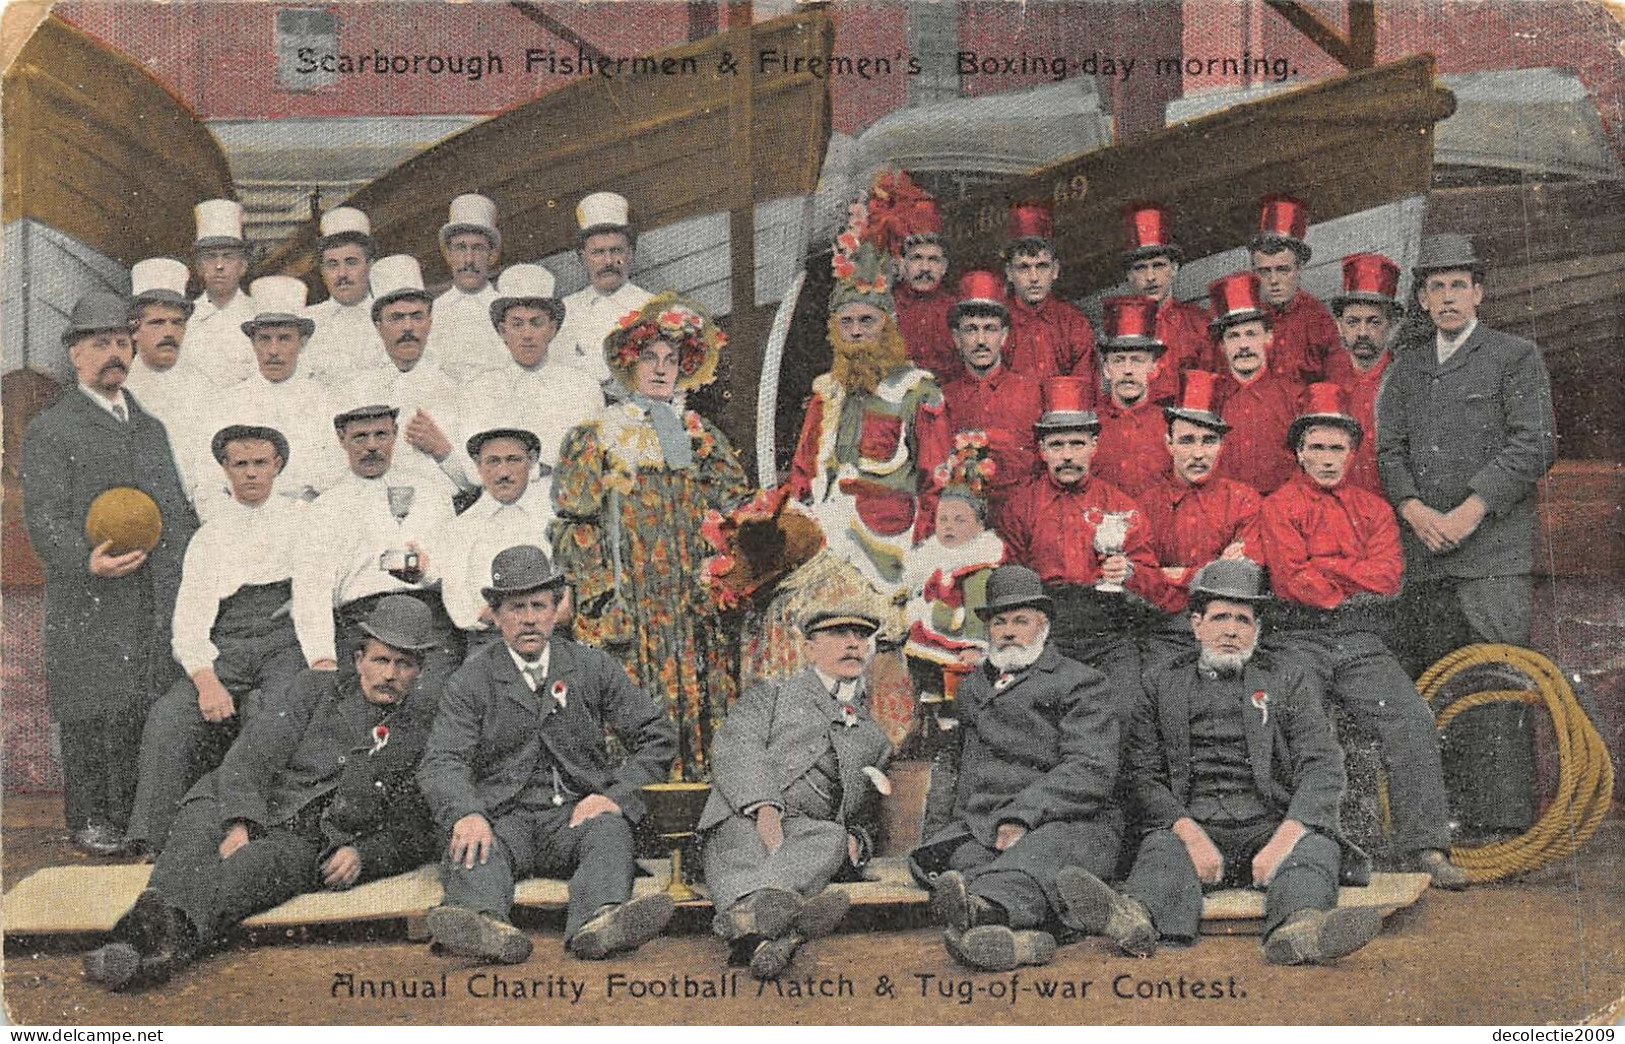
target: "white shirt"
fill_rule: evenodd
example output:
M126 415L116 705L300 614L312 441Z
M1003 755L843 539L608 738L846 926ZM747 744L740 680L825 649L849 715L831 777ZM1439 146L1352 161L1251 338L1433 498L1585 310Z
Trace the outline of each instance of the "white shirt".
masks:
M176 598L172 632L172 652L188 676L213 666L219 651L209 638L221 604L243 587L269 584L291 579L296 545L305 537L304 520L307 505L273 496L261 505L249 506L233 500L197 530L186 550L180 587Z
M490 585L492 561L502 550L527 543L546 550L549 546L547 529L553 515L549 492L532 482L513 504L503 504L487 492L471 506L448 523L445 537L446 560L441 569L443 602L449 616L458 627L466 630L485 629L487 625L478 619L486 604L480 589Z
M480 291L469 295L454 286L435 299L431 307L431 327L426 349L441 367L460 384L465 384L477 373L511 363L511 356L491 320L490 306L499 298L495 287L489 283Z
M511 648L507 646L507 651L528 687L536 693L541 680L546 678L550 661L550 643L545 645L539 658L534 664L529 663ZM559 697L558 702L561 707L565 704L563 699ZM536 680L532 680L532 672Z
M319 493L331 488L347 468L332 421L335 414L325 390L305 373L302 362L290 377L281 382L271 382L258 372L226 391L215 419L224 424L252 424L273 427L285 437L289 446L289 458L275 485L275 495L286 498L303 499L306 489ZM200 487L196 501L199 513L206 518L230 496L222 475L217 473L207 486Z
M603 395L599 384L580 370L548 362L528 371L509 358L504 367L482 373L463 386L457 410L460 427L458 450L463 450L469 436L496 428L512 428L534 432L540 441L540 463L551 467L557 463L562 442L570 429L600 417L603 407Z
M814 673L819 679L826 692L832 693L840 703L850 703L855 697L859 683L857 679L837 679L814 666Z
M387 361L382 341L371 319L372 295L368 295L355 305L343 305L332 298L307 307L304 315L315 322L315 330L301 353L301 365L306 367L312 377L330 390L342 387L356 372L376 367L382 361Z
M212 454L212 437L224 424L214 422L222 405L222 389L206 372L182 357L168 371L153 370L138 355L133 361L125 385L143 408L164 423L187 498L195 501L200 485L216 484L220 476Z
M457 489L470 489L477 485L477 478L459 441L460 428L456 414L459 389L455 381L439 367L423 357L410 370L402 371L384 355L384 362L353 372L332 401L336 413L356 407L385 404L396 407L399 435L395 448L392 468L410 471L427 483L435 477L445 483L445 494L450 497ZM405 429L419 409L430 416L452 442L452 451L444 461L437 462L428 454L415 448L406 440Z
M379 478L366 479L351 473L309 505L300 543L304 546L294 570L293 618L309 663L336 657L333 610L357 599L383 593L421 589L438 584L438 557L442 553L445 528L453 516L449 499L418 491L404 520L398 523L389 508L388 487L406 485L392 470ZM409 541L418 545L428 557L428 569L416 585L404 583L381 568L380 558L385 551L406 550Z
M193 301L194 308L182 340L182 356L207 373L214 382L222 387L229 387L253 375L258 370L251 340L241 329L241 324L255 318L257 311L249 295L240 289L223 309L216 308L205 292Z
M590 285L564 299L566 313L564 322L550 346L549 361L567 365L583 371L601 384L608 382L612 375L604 356L604 340L616 327L623 316L641 308L655 295L628 281L612 294L605 295Z
M1447 338L1442 331L1436 331L1436 354L1438 365L1442 366L1458 350L1466 343L1476 329L1478 322L1475 316L1454 338Z

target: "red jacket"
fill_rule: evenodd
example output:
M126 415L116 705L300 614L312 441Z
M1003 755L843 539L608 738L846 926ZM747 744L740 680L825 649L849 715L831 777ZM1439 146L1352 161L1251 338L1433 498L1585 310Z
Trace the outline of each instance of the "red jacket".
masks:
M1346 351L1340 351L1327 360L1326 379L1343 387L1348 398L1351 415L1362 424L1363 437L1350 462L1345 481L1379 495L1384 494L1376 464L1376 440L1375 413L1376 399L1392 355L1385 352L1369 372L1361 373L1356 369Z
M1217 470L1218 475L1241 482L1268 496L1298 472L1296 456L1286 445L1287 430L1298 413L1302 391L1301 386L1283 381L1272 372L1264 372L1245 385L1233 378L1221 384L1226 390L1220 417L1232 427L1225 439Z
M1398 594L1404 569L1398 526L1389 504L1382 497L1345 483L1326 491L1301 471L1294 479L1264 501L1259 515L1265 559L1275 595L1284 601L1321 609L1337 609L1351 596L1365 593L1388 598Z
M1306 384L1323 380L1327 360L1342 349L1339 331L1327 306L1308 292L1300 290L1284 307L1267 306L1273 320L1272 340L1268 353L1268 365L1272 372L1290 381Z
M1208 331L1209 312L1194 303L1177 301L1171 295L1156 312L1155 329L1157 337L1168 349L1161 359L1159 372L1152 382L1148 396L1153 401L1177 398L1181 382L1180 375L1188 369L1204 369L1223 373L1222 361L1216 361L1214 348Z
M995 470L988 492L995 525L1003 506L1020 486L1037 473L1039 459L1033 426L1042 414L1041 390L1037 381L1026 375L1015 373L1001 364L981 379L967 372L942 388L949 428L952 433L979 430L987 433Z
M1100 556L1094 549L1095 525L1102 511L1134 511L1123 549L1133 568L1125 588L1168 613L1184 607L1185 594L1161 575L1152 551L1146 519L1134 500L1109 484L1091 476L1075 486L1063 488L1047 472L1021 487L1006 506L1001 534L1005 538L1010 560L1032 567L1046 585L1092 585L1100 579Z
M929 294L920 294L905 285L899 285L893 290L898 327L911 361L917 366L933 373L940 385L957 378L965 371L947 325L947 313L956 302L957 296L940 286Z
M1221 554L1232 542L1243 541L1246 555L1261 564L1263 557L1258 519L1261 499L1255 490L1241 483L1212 475L1196 486L1168 472L1138 498L1148 521L1154 553L1161 567L1181 567L1185 571L1176 584L1187 590L1196 572Z
M1170 459L1166 444L1167 422L1160 406L1151 404L1148 396L1132 407L1122 407L1109 394L1102 397L1097 409L1101 425L1098 447L1091 466L1091 473L1137 499L1166 472Z
M1049 376L1072 375L1090 378L1089 387L1098 394L1098 380L1095 359L1095 337L1087 316L1071 305L1051 295L1035 308L1017 299L1009 304L1011 328L1004 350L1005 364L1015 371L1027 374L1040 381Z

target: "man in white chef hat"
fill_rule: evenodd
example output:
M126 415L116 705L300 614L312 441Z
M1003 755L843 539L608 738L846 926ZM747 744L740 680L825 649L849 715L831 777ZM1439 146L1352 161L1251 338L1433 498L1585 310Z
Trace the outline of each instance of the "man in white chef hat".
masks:
M500 257L501 236L496 224L497 205L485 196L471 193L458 196L450 204L448 221L439 231L440 248L453 284L432 303L433 329L429 349L440 366L461 384L480 372L507 364L509 354L490 322L490 307L498 295L491 278Z
M209 425L222 387L181 349L195 305L184 295L191 272L183 262L170 258L151 258L136 263L131 269L132 295L129 311L131 334L136 353L123 387L135 395L141 406L164 423L187 496L194 499L198 481L204 477L215 478L210 444L214 426Z
M186 355L224 388L249 377L256 369L252 345L240 326L256 315L252 297L239 286L248 269L247 243L243 233L243 206L234 200L214 199L198 203L194 209L197 232L194 247L195 270L205 289L193 302L194 307L182 346Z
M626 198L616 193L600 191L585 196L577 206L578 254L590 280L588 286L564 298L565 318L555 338L552 353L553 361L581 369L606 386L612 380L604 355L604 341L623 315L639 310L653 295L628 279L634 259L635 241L629 218L630 207Z
M358 370L379 364L383 358L382 347L371 318L371 270L376 251L367 214L354 207L337 207L322 215L319 225L320 236L315 245L316 264L329 296L306 309L305 316L315 322L315 330L302 355L310 376L330 391L342 387Z

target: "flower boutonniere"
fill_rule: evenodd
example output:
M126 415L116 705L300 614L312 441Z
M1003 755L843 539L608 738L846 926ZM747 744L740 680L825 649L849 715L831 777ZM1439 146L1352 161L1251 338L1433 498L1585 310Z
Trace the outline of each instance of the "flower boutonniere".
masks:
M1263 690L1257 690L1251 696L1251 703L1261 714L1261 725L1267 725L1268 721L1268 709L1269 695Z
M1012 684L1016 679L1016 674L1009 672L1002 672L995 681L993 687L995 692L1001 692Z
M852 703L841 703L841 720L844 725L849 728L859 727L860 722L856 709Z
M378 724L371 730L372 746L368 756L376 754L386 746L389 738L389 730L386 725Z
M556 680L550 688L550 695L560 709L566 708L567 703L567 697L568 689L566 683L561 680Z

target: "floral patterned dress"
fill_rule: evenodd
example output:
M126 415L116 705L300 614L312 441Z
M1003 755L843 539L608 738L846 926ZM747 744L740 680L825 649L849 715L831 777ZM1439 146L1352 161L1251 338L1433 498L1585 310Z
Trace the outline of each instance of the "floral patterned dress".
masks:
M575 636L620 658L632 679L662 700L679 728L679 758L672 778L695 781L708 779L710 739L736 694L734 646L703 581L704 563L712 552L700 530L708 510L728 511L751 493L743 470L726 436L692 410L682 415L694 454L691 467L668 467L654 429L642 408L626 401L608 407L600 419L574 428L566 436L553 477L552 494L556 517L551 529L555 561L572 583L576 600Z

